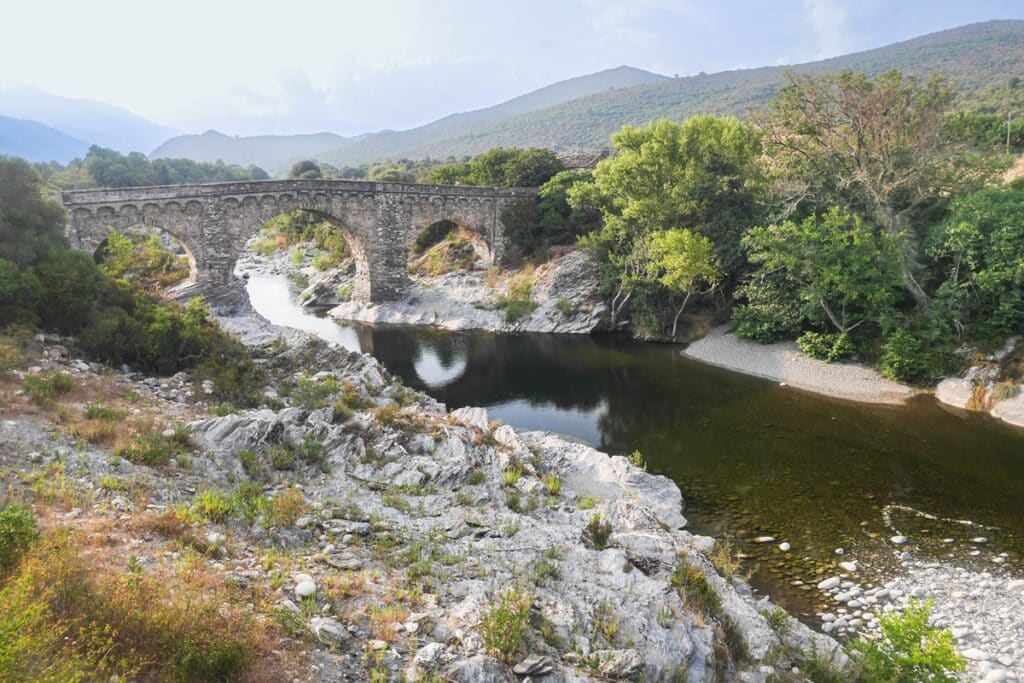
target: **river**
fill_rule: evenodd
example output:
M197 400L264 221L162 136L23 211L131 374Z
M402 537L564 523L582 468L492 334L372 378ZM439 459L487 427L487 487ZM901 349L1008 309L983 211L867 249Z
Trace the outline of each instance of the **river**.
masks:
M1021 573L1024 548L1024 432L983 415L947 411L930 396L920 396L904 406L876 406L834 400L710 366L679 356L679 346L638 342L619 336L594 336L453 332L421 327L344 325L300 310L284 277L255 275L247 286L255 309L273 323L304 329L350 349L371 353L409 386L425 391L452 409L467 405L487 407L491 417L518 428L548 430L565 434L617 455L640 450L652 472L672 478L683 492L691 531L732 538L752 574L751 583L805 618L819 608L821 596L811 587L822 577L836 573L836 550L862 563L864 575L881 577L898 570L897 553L905 551L975 567ZM906 546L894 546L888 539L897 534L911 538ZM785 554L776 546L785 540L793 549Z

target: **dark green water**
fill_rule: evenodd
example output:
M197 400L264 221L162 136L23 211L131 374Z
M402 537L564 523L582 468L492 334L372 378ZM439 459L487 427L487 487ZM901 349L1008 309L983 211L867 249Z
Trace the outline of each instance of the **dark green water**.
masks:
M676 346L641 343L619 337L451 332L408 326L344 326L296 313L280 280L275 286L261 280L249 286L256 308L274 322L306 327L319 324L321 334L376 356L408 385L423 390L453 408L470 405L487 407L492 417L517 427L549 430L573 436L614 454L641 450L652 472L670 477L681 487L691 528L696 532L735 536L738 549L758 566L753 583L797 609L812 610L814 591L790 584L837 573L835 548L843 547L846 559L859 559L867 571L881 575L896 564L889 537L900 532L912 540L903 550L998 569L992 558L1006 552L1005 568L1019 570L1024 537L1024 432L983 416L948 412L927 396L900 407L863 405L825 398L684 359ZM794 551L784 554L775 547L782 540L791 543ZM775 536L776 543L753 543L752 537ZM986 536L991 542L977 545L970 538Z

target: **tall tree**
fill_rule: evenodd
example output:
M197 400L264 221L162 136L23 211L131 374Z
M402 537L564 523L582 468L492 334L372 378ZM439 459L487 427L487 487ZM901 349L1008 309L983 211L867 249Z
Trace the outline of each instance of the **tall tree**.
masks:
M872 78L845 70L839 74L816 77L789 73L787 85L780 89L762 125L780 202L777 220L819 211L836 204L847 207L884 230L898 241L901 273L904 285L920 307L925 307L929 299L919 279L919 238L914 220L920 211L967 181L981 181L981 174L964 171L965 158L954 140L945 133L944 119L955 95L949 82L940 75L922 82L893 70Z
M608 267L608 274L614 282L611 315L614 326L648 267L648 234L687 225L712 241L722 277L731 277L742 260L740 238L745 228L757 222L760 179L758 160L761 150L758 130L736 119L706 115L694 117L682 123L661 120L638 129L628 125L611 137L618 153L600 162L595 170L593 183L576 184L570 191L570 202L574 207L598 207L603 215L603 226L586 237L586 242Z
M677 335L678 322L692 296L712 289L718 282L719 274L715 264L713 243L706 237L685 229L671 229L652 233L649 246L649 268L653 277L672 293L683 297L673 319L671 337L674 342Z

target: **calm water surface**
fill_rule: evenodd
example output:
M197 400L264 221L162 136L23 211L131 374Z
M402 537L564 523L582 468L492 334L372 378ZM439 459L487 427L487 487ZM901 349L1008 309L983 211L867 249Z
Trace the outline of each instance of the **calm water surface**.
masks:
M643 452L651 472L671 477L682 489L691 530L735 537L739 551L750 557L754 585L798 610L813 611L816 594L808 587L822 575L836 574L836 547L880 576L895 568L894 547L886 540L897 532L911 537L910 551L991 569L1020 571L1024 537L1024 430L1008 427L988 417L949 412L927 396L903 406L871 406L829 399L681 358L678 346L642 343L620 337L443 331L420 327L343 325L302 312L293 303L284 278L260 276L250 280L249 291L255 308L274 323L306 329L356 350L372 353L408 385L426 392L453 408L469 405L487 407L492 417L519 428L548 430L570 435L611 453ZM776 544L785 540L793 545L792 553L778 552ZM776 543L754 543L753 537L774 536ZM1007 562L1001 567L992 561L1004 552ZM980 535L990 540L983 544L971 542Z

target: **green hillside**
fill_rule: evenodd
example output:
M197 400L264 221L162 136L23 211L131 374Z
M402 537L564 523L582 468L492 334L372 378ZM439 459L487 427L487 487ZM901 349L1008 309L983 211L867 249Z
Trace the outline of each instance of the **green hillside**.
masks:
M558 150L607 148L610 134L626 123L639 124L662 117L680 120L699 113L742 114L767 102L784 79L785 70L791 68L798 72L821 73L850 69L872 74L891 69L922 75L940 72L955 79L962 93L972 94L1016 75L1024 76L1024 21L991 21L943 31L877 49L791 67L768 67L664 80L623 89L607 90L551 107L483 125L467 126L470 121L463 118L461 131L440 125L453 117L414 130L391 134L388 140L369 138L361 143L322 154L321 158L333 164L358 163L389 157L441 157L477 154L496 146L539 146Z

